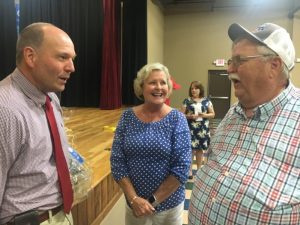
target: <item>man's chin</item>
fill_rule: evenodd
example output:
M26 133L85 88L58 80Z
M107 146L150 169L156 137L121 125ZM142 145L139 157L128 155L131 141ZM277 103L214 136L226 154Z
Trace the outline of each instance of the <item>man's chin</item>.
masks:
M63 92L65 88L54 88L56 89L49 90L46 92L50 92L59 93Z
M65 90L65 85L59 85L61 86L57 87L57 90L54 92L61 92Z
M236 98L240 101L242 98L242 93L236 90L235 90L234 94Z

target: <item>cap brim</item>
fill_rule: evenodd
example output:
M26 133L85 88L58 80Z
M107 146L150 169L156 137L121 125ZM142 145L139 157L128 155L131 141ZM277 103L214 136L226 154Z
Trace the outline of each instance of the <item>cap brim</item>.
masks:
M257 41L263 44L264 44L262 40L261 40L245 28L239 24L235 23L231 24L228 30L228 34L231 40L234 41L238 38L240 38L244 37L252 39Z

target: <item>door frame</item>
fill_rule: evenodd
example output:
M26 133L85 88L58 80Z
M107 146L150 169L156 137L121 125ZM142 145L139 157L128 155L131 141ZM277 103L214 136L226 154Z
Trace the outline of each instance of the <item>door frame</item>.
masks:
M213 104L215 111L216 116L214 117L217 119L221 119L225 116L229 109L231 105L231 82L228 78L228 75L227 70L221 69L223 70L219 70L213 69L212 70L208 70L208 82L207 95ZM224 77L221 77L220 82L222 82L221 86L225 87L225 93L222 93L222 96L212 96L211 90L210 90L213 84L212 81L213 80L211 76L222 76L226 76L227 78L224 83ZM219 106L222 105L222 110L218 110L217 103ZM218 102L222 102L219 105ZM224 110L223 107L227 107ZM214 77L214 82L215 80L216 77Z

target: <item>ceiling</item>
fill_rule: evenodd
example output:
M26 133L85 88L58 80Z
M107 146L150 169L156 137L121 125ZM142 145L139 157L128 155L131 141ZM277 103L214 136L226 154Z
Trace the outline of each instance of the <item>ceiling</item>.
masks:
M242 0L153 0L154 3L158 5L166 11L178 10L185 11L189 9L194 9L206 11L212 11L217 8L236 7L248 5L247 4L248 1Z
M248 7L254 5L258 6L264 4L273 4L275 3L270 0L262 0L264 1L258 0L152 0L152 2L162 8L165 13L179 12L190 11L196 11L194 10L201 11L213 11L217 9L228 8Z

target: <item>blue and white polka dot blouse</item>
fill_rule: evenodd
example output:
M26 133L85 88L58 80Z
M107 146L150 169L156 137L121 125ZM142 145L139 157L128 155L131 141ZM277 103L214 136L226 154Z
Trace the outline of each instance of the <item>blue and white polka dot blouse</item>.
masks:
M145 123L138 119L134 113L132 108L124 111L117 127L113 142L111 158L111 168L114 179L118 181L125 177L129 177L134 187L137 194L145 199L149 198L166 178L167 176L172 175L176 177L181 184L177 191L159 205L156 209L158 212L172 208L180 204L185 198L185 190L184 185L187 179L191 160L191 140L189 128L185 116L177 110L173 108L162 120L155 122Z

